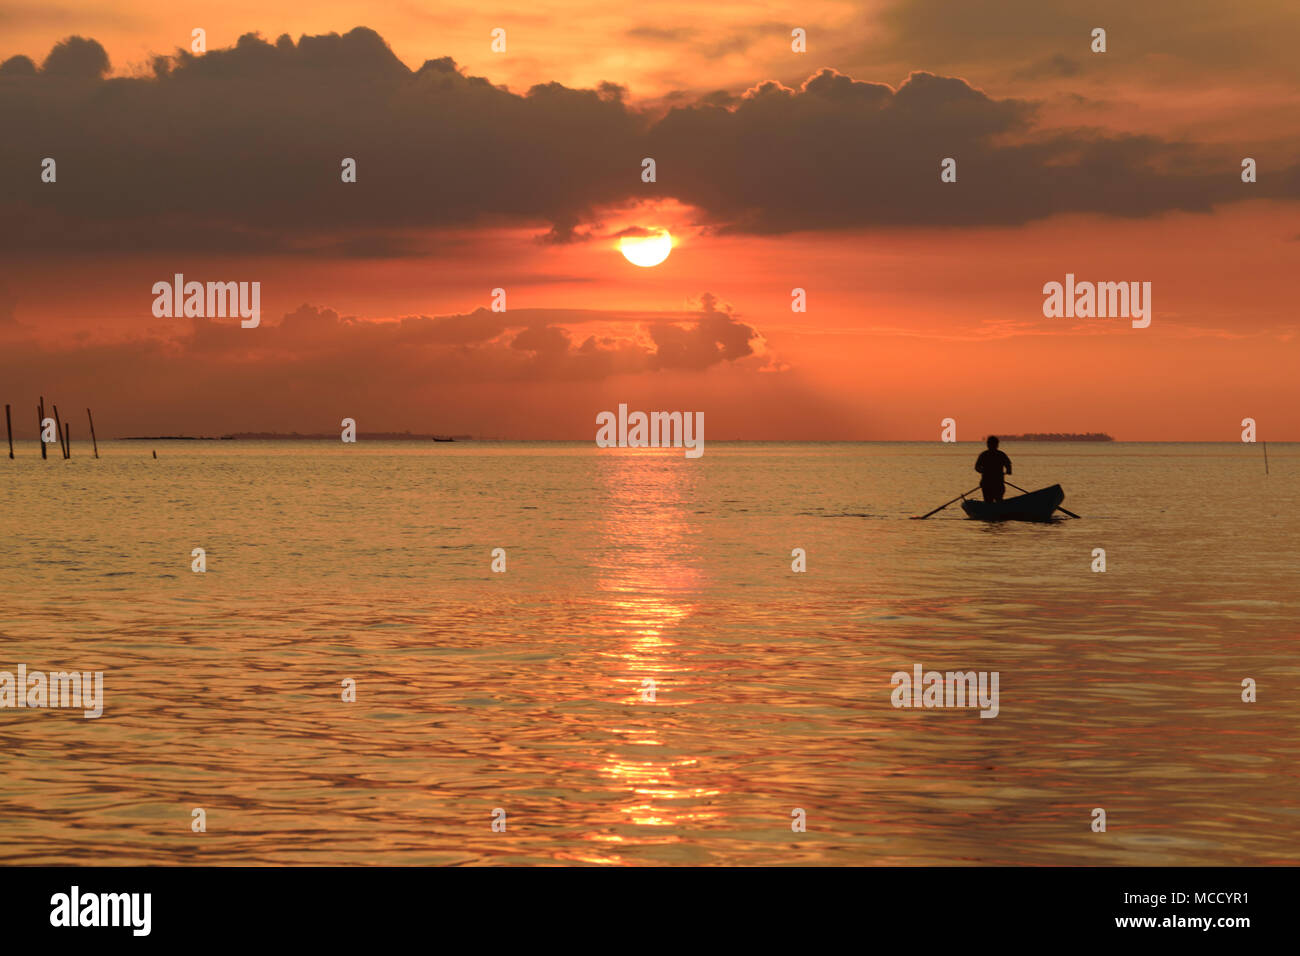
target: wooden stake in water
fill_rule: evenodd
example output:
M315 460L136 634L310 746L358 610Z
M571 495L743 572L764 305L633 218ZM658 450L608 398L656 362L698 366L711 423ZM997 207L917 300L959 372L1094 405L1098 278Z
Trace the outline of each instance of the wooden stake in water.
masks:
M66 450L63 443L63 431L60 417L56 404L53 406L54 418L56 426L56 435L59 439L60 449L63 458L67 458Z
M12 434L12 429L10 413L10 405L6 404L5 408L6 414L6 420L9 451L9 456L11 460L14 458Z
M99 458L97 447L97 440L95 435L95 431L93 423L93 417L89 408L87 408L87 412L90 430L92 437L92 442L95 460Z
M1266 470L1266 476L1269 472L1268 462L1267 451L1267 443L1263 441L1263 446L1265 462Z
M40 444L41 456L44 461L47 457L46 445L43 436L44 432L44 427L43 423L45 418L43 400L43 396L41 396L38 406L38 439Z
M64 455L65 459L70 459L70 424L64 424Z

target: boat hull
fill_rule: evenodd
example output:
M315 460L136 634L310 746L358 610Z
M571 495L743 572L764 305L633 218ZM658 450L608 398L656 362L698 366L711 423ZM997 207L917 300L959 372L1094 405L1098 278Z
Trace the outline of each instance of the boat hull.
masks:
M971 499L962 502L962 508L969 518L988 521L1049 521L1064 499L1064 492L1059 484L996 502L985 502Z

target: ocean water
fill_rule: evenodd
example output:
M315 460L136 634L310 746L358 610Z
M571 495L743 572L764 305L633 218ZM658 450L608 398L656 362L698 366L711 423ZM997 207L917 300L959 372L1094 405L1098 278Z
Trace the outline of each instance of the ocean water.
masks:
M1300 689L1295 602L1300 590L1300 445L1270 445L1268 476L1259 444L1020 444L1007 447L1024 488L1061 483L1079 519L1039 526L969 522L955 505L924 522L909 520L976 484L974 444L709 444L698 461L677 450L598 450L586 443L371 443L102 442L99 462L74 444L74 459L42 461L30 441L0 466L0 669L104 671L104 716L85 720L79 710L0 709L0 862L142 864L1300 864ZM890 675L922 668L999 672L999 711L894 708ZM192 548L206 549L207 573L191 573ZM791 571L793 548L806 549L807 572ZM505 549L506 573L491 571L493 548ZM1244 679L1257 681L1257 702L1242 702ZM1107 831L1092 831L1094 808L1106 810ZM191 829L193 809L205 810L206 833ZM792 832L792 811L805 812L807 832ZM1092 571L1095 548L1105 549L1106 572ZM356 702L341 699L345 679L356 681Z

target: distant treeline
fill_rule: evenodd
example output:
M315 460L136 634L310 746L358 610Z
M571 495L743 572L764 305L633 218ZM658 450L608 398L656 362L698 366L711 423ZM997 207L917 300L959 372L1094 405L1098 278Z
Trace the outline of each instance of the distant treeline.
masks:
M408 431L399 433L385 432L358 432L358 436L370 440L393 441L468 440L472 439L472 435L452 435L416 434ZM339 440L339 433L317 434L281 433L255 432L257 433L236 433L222 436L223 439L246 440Z
M1003 440L1010 441L1094 441L1103 442L1114 441L1113 437L1105 433L1025 433L1027 434L1003 436Z

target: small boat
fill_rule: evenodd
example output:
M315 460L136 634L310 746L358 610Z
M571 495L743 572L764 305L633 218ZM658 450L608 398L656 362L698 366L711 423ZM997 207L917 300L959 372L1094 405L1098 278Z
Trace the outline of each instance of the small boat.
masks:
M451 437L438 437L434 436L433 441L438 442L452 442L456 440Z
M996 502L987 502L980 500L963 500L961 507L969 518L990 521L1016 520L1025 521L1048 521L1064 499L1064 492L1060 485L1055 485Z

